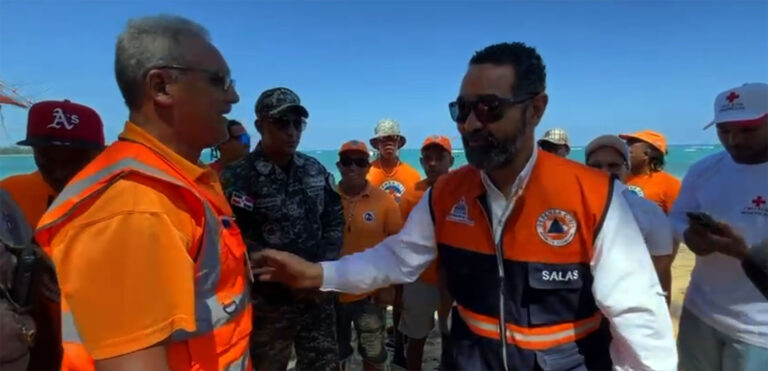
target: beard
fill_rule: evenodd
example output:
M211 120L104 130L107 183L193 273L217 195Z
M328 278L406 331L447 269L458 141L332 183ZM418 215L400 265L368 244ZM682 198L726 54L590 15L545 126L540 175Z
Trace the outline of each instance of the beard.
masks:
M511 163L519 154L524 141L524 134L527 129L528 123L525 115L523 115L522 123L519 127L507 141L502 141L496 138L493 134L486 130L480 130L467 133L461 136L467 160L470 165L486 172L498 169ZM470 146L468 142L482 142L482 145Z

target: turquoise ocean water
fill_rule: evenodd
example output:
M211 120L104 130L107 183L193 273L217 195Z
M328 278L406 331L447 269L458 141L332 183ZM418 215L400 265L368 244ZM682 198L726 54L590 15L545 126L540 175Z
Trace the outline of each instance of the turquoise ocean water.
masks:
M682 179L691 164L708 155L723 150L719 145L670 145L667 159L666 171ZM32 156L17 156L0 156L0 179L16 174L31 172L36 168ZM326 168L339 178L339 174L335 164L338 158L337 150L310 150L302 152L316 158L324 164ZM416 149L404 149L400 151L400 158L424 174L419 163L420 151ZM583 147L574 147L569 158L582 163L584 159ZM455 167L466 164L466 159L462 150L455 150ZM210 157L207 152L202 155L203 161L208 162Z

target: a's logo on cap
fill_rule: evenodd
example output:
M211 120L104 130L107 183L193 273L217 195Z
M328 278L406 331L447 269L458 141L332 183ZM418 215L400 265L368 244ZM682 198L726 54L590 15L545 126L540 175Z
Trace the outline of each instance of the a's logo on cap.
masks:
M577 222L570 212L560 209L549 209L540 215L537 221L536 227L538 234L542 240L550 245L557 247L561 247L566 245L572 241L575 236L577 229Z
M52 112L53 118L53 122L46 127L59 129L63 127L68 130L72 130L79 122L79 116L74 114L70 115L65 114L61 108L55 108Z
M730 94L726 97L726 101L727 99L729 103L733 103L736 99L740 98L740 95L733 91L729 93Z

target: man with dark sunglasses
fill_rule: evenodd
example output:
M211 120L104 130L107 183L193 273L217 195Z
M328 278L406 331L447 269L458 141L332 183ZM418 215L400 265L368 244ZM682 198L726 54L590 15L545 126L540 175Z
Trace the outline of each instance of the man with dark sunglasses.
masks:
M213 149L214 153L218 156L217 160L209 164L209 167L220 174L226 166L239 160L249 153L251 144L249 135L242 124L236 120L229 120L227 126L229 136L227 140L223 142Z
M349 255L367 249L391 235L397 234L402 226L402 220L398 206L388 193L372 185L366 178L370 166L368 149L363 142L352 140L343 144L339 152L339 160L336 164L341 176L338 187L342 200L346 225L344 231L342 255ZM340 294L337 310L337 322L341 364L346 366L347 361L354 352L350 344L352 338L350 323L353 323L357 334L358 351L363 359L363 370L384 370L388 356L385 347L386 305L391 303L394 293L390 287L382 290L357 295L347 294Z
M318 160L296 151L309 114L296 93L283 86L262 92L255 105L256 120L254 125L262 137L255 150L239 161L225 168L221 175L221 179L249 252L253 253L268 248L291 252L313 262L338 259L341 250L344 220L341 202L333 177ZM259 315L254 315L251 342L251 353L255 370L286 370L292 346L296 348L298 370L335 370L339 365L334 308L335 295L306 290L294 290L282 284L270 283L255 283L251 292L254 309Z
M319 287L323 290L357 293L397 283L413 282L437 255L446 277L447 287L456 304L452 311L451 346L456 369L489 370L551 370L572 369L675 370L678 361L670 316L650 258L637 225L622 195L623 186L605 173L536 149L534 131L547 107L544 63L536 50L521 43L503 43L487 47L474 55L462 82L458 98L448 106L460 132L469 164L441 177L414 208L400 233L362 252L334 261L311 263L291 254L274 250L262 252L253 260L258 281L281 281L296 287Z

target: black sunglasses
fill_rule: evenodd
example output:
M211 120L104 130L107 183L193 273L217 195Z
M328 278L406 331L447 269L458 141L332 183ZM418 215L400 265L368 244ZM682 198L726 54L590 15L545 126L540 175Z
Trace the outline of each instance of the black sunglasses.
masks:
M359 168L363 168L369 166L369 162L368 159L361 158L357 158L341 157L339 163L344 167L349 167L353 165L354 164L355 166Z
M514 105L526 102L532 99L538 95L538 93L522 99L500 97L496 95L479 95L475 100L471 101L460 98L453 102L449 102L449 108L452 120L460 124L464 124L472 112L481 124L488 124L496 122L500 120L504 117L506 109Z
M282 131L288 130L288 128L293 127L297 131L302 133L305 129L307 124L305 119L301 117L297 116L277 116L271 117L267 120L269 122L277 128Z
M235 80L229 76L225 74L218 71L214 71L206 69L197 68L193 67L189 67L178 65L166 65L162 66L154 67L151 69L170 69L182 71L188 71L202 73L208 75L209 81L213 86L220 88L225 91L229 91L235 84Z

